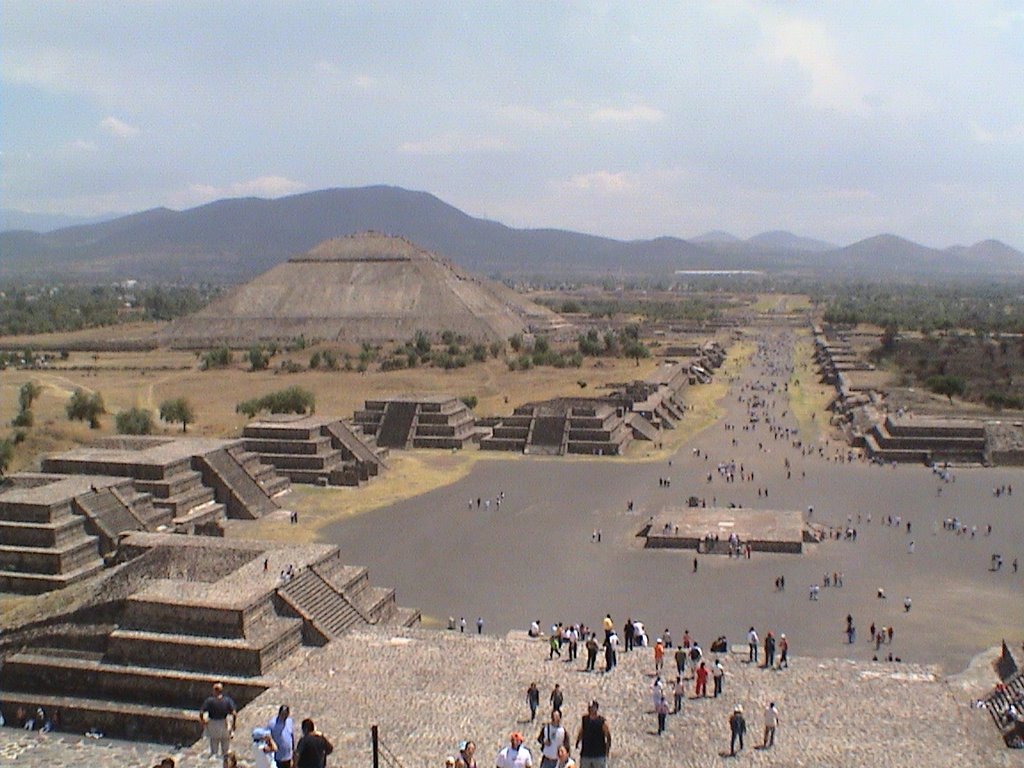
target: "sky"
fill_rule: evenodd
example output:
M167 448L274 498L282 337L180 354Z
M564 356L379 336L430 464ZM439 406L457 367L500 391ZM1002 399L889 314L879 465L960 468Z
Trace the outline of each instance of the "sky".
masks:
M1024 250L1024 3L989 0L629 2L382 2L222 0L0 0L0 206L26 211L87 216L165 206L181 210L225 197L272 197L325 188L387 184L429 192L468 213L519 227L555 227L625 239L696 235L720 228L742 237L778 228L844 245L878 233L894 233L936 248L994 237Z

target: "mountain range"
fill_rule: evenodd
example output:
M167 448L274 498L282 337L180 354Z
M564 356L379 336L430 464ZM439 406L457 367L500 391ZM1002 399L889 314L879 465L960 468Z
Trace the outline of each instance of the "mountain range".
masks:
M235 282L246 280L330 238L369 230L401 236L472 271L499 276L667 276L678 270L724 270L747 269L811 276L884 279L900 277L912 278L1003 277L1024 275L1024 254L996 240L987 240L974 245L933 249L893 235L879 235L843 247L781 231L766 232L746 240L724 232L713 232L687 240L673 237L625 241L558 229L515 229L494 221L472 217L428 193L387 186L319 190L270 200L257 198L225 199L182 211L158 208L100 222L66 227L50 232L11 230L0 233L0 277L94 281L131 278L150 281Z

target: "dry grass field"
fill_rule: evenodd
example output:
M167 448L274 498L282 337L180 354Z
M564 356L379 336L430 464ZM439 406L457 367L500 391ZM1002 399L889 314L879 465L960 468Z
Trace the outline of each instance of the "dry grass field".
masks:
M57 361L45 370L6 370L0 383L0 424L8 425L17 412L18 390L25 381L36 381L44 391L33 407L35 426L27 431L27 440L18 450L13 470L33 465L37 454L114 433L114 413L136 406L156 410L164 399L186 396L196 408L198 420L188 431L207 436L236 436L247 418L234 412L238 402L294 385L314 392L318 412L349 417L369 398L409 393L478 397L477 415L505 415L521 403L561 396L602 394L610 385L648 376L660 362L619 359L587 359L581 368L536 367L528 371L510 372L504 360L494 359L453 371L429 367L388 372L304 371L292 374L274 372L283 359L307 365L313 349L281 354L273 359L271 370L252 372L240 361L228 369L201 371L194 353L168 350L145 352L71 352L67 360ZM64 409L68 398L77 389L101 393L108 412L97 432L67 420ZM160 425L164 433L178 432L174 425Z

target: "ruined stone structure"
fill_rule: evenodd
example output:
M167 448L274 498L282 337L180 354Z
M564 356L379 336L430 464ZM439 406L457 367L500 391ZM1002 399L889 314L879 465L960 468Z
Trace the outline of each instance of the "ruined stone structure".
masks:
M798 511L743 508L691 507L670 507L661 511L644 531L646 548L669 548L697 550L705 554L729 554L729 534L737 534L741 546L749 545L753 551L797 554L802 552L805 537L802 513Z
M623 407L598 399L564 398L517 407L511 417L504 419L492 429L492 435L481 440L481 449L516 451L532 455L564 455L568 453L599 455L620 455L634 435L625 421Z
M243 431L243 444L246 450L255 453L261 461L276 468L278 473L294 482L333 485L357 486L375 476L386 467L387 448L378 448L372 437L334 417L282 415L270 416L247 424Z
M289 483L236 440L118 437L42 459L42 473L18 473L4 479L0 489L0 591L35 593L58 589L95 574L116 549L119 535L131 531L166 531L220 535L224 518L255 519L278 508L275 497L287 490Z
M279 476L272 467L262 464L256 455L245 450L242 441L204 438L118 437L99 441L93 445L44 458L41 463L43 472L86 475L99 474L131 478L136 489L151 495L153 505L170 511L174 530L185 533L214 531L225 517L255 519L278 508L273 498L288 488L288 480Z
M691 382L696 361L664 364L646 379L624 385L607 396L596 398L562 398L519 406L510 415L496 420L489 435L480 440L480 449L520 452L535 455L589 454L606 456L621 455L632 439L658 441L660 429L672 429L684 418L685 408L681 395L682 389ZM721 365L720 347L704 344L700 349L707 350L706 364L713 369Z
M354 423L366 434L375 439L377 445L388 449L427 448L461 449L477 435L473 413L463 402L453 396L419 396L411 395L378 400L367 400L363 409L354 414Z
M122 540L118 555L127 562L108 572L95 590L97 597L69 614L56 616L25 635L4 638L6 649L28 646L28 650L6 655L0 677L4 694L0 710L12 722L19 707L59 710L61 729L79 733L95 727L108 735L168 743L189 744L201 736L195 712L215 681L222 681L241 708L275 684L274 670L304 645L323 645L352 627L379 624L410 626L419 621L419 612L397 607L393 590L369 586L366 569L343 565L336 547L321 545L295 546L135 532Z
M0 490L0 591L32 594L59 589L94 575L104 566L104 556L115 550L119 533L132 530L154 530L171 522L171 511L153 506L150 494L137 492L130 479L100 476L83 477L32 473L20 473L7 478Z
M870 430L864 434L864 443L869 455L884 461L931 463L935 462L982 463L985 457L986 443L986 433L984 423L978 420L929 418L913 416L895 416L888 414L882 419L875 421Z
M215 344L245 346L262 341L285 341L301 336L312 339L379 343L412 339L419 330L437 338L446 330L475 341L505 340L516 333L550 333L567 325L559 316L498 283L477 277L404 239L370 232L326 241L305 254L291 258L191 316L177 320L159 335L160 341L176 347L203 348Z

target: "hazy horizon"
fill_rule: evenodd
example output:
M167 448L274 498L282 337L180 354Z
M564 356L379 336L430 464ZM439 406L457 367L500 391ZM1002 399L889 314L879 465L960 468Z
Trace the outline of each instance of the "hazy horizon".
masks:
M325 188L385 184L426 191L470 214L521 228L559 228L626 240L670 236L688 239L719 229L743 238L775 229L843 245L888 232L937 249L991 238L1024 247L1024 180L1017 171L1024 148L1024 5L1012 2L867 4L776 3L729 0L712 3L488 4L449 8L393 3L339 5L331 2L182 4L161 0L139 4L7 0L1 13L0 92L4 103L0 184L5 209L77 216L165 207L181 210L225 197L273 197Z

